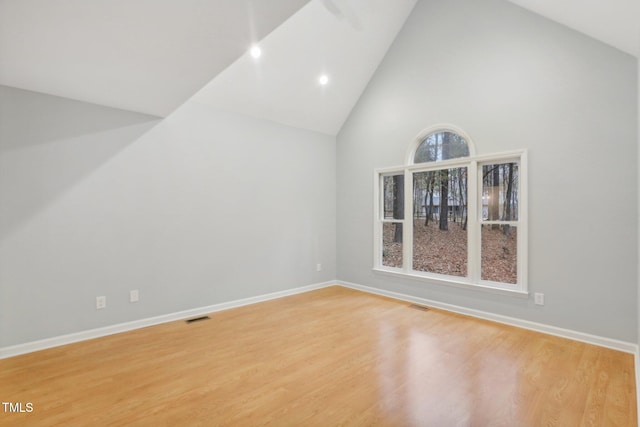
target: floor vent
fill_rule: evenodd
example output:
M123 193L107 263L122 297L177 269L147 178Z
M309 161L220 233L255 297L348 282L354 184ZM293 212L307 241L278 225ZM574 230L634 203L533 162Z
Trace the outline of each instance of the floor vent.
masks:
M415 304L413 304L409 305L409 309L410 308L422 311L428 311L429 309L429 307L419 305Z
M203 317L199 317L191 319L186 320L186 323L191 323L205 320L209 320L211 318L208 316L201 316Z

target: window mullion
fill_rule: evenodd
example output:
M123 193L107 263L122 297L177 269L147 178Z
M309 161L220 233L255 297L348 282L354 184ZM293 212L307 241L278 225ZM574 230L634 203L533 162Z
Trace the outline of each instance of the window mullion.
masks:
M412 268L413 250L413 243L412 239L413 233L413 173L409 170L405 168L404 175L404 195L405 193L404 202L404 214L403 237L403 270L406 272L410 272Z
M480 254L479 215L478 204L482 197L478 197L479 186L478 181L478 164L476 160L469 162L467 175L469 181L467 185L468 191L467 213L468 251L468 277L475 284L480 276L479 272L480 266Z
M525 150L521 155L519 161L520 172L519 179L518 217L520 237L518 243L518 284L521 290L526 292L528 289L528 271L527 266L528 252L527 248L528 236L528 207L527 203L528 183L528 166L527 153Z

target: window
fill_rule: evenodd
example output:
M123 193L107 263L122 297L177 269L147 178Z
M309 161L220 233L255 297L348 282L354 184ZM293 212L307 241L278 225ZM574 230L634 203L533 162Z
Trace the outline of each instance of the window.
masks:
M517 284L517 250L519 166L518 162L496 163L482 164L481 170L482 180L482 189L481 242L481 279L502 283Z
M423 132L410 147L405 166L375 170L375 201L376 207L374 237L374 270L387 273L401 275L431 282L526 294L526 151L522 151L477 157L470 139L460 130L451 125Z
M390 267L402 267L403 263L402 229L404 214L404 202L403 197L404 177L403 173L389 176L383 176L384 205L383 220L383 242L382 265Z

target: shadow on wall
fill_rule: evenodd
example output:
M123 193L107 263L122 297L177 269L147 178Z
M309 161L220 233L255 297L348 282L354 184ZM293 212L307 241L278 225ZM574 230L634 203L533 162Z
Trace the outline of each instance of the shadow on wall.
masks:
M162 120L157 117L115 109L0 85L0 240L4 239L21 224L41 211L80 181L139 138Z

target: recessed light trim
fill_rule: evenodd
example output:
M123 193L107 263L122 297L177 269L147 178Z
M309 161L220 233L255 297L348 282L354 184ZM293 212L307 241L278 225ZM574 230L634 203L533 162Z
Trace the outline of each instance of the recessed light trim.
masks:
M328 75L324 74L319 77L319 81L320 85L327 85L329 81L329 79Z
M252 46L249 52L251 56L255 59L257 59L261 56L262 52L260 47L258 46Z

